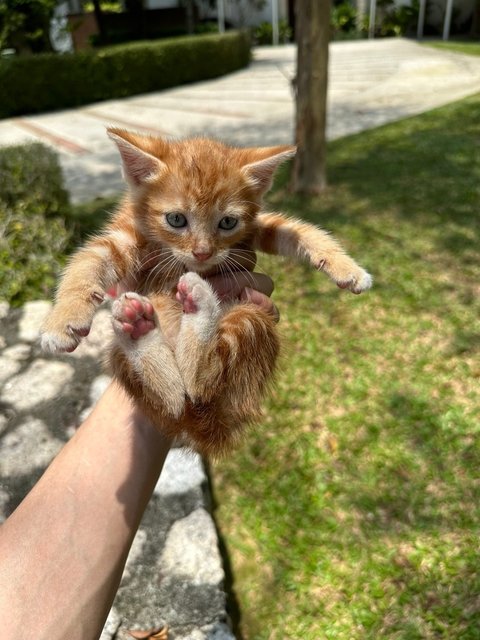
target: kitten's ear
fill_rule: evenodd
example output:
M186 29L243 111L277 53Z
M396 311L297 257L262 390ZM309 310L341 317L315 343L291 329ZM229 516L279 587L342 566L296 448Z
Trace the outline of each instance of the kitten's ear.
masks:
M280 164L295 155L296 151L296 146L278 146L252 150L252 154L255 159L244 165L243 170L248 177L261 192L267 191L271 187L274 173Z
M116 144L121 156L124 172L124 177L130 185L137 187L150 181L161 173L166 166L162 161L136 145L137 140L135 134L129 132L121 129L110 128L106 130L108 135Z

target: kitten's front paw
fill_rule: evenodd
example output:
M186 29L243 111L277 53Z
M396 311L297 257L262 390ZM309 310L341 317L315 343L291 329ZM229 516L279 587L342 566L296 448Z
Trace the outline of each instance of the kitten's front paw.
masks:
M88 335L96 308L93 304L79 303L57 303L47 317L41 329L41 346L44 351L50 353L54 353L71 352L75 350L82 338Z
M360 267L353 273L349 274L349 276L346 280L338 281L336 283L338 287L344 289L348 289L355 294L359 294L371 288L373 283L373 279L371 275Z
M218 299L209 283L200 277L197 273L190 272L183 275L178 282L176 298L182 305L185 314L194 314L198 313L211 316L217 315L218 307Z
M356 294L359 294L371 288L373 281L372 276L362 268L355 263L349 256L345 255L336 256L335 260L330 260L322 259L317 261L315 265L317 269L325 272L337 285L340 289L347 289Z
M154 313L153 307L148 298L141 296L134 292L128 292L121 295L112 305L112 323L115 333L122 337L129 335L133 340L137 340L151 331L155 328Z

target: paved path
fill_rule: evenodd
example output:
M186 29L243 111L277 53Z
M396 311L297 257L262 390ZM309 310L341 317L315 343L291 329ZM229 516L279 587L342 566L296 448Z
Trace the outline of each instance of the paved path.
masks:
M105 127L110 124L148 133L170 136L204 135L217 137L231 143L245 145L263 145L287 143L293 140L294 105L291 80L295 72L295 48L291 46L257 48L254 53L254 61L249 68L219 79L125 99L92 104L78 109L0 121L0 145L38 139L53 146L59 151L68 186L75 201L88 200L100 195L115 193L123 188L116 149L105 136ZM433 49L405 39L382 39L382 40L333 43L331 49L328 137L336 138L419 113L480 91L480 58Z

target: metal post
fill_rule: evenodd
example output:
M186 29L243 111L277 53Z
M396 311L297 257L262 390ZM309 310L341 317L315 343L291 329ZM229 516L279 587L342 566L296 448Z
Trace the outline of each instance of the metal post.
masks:
M369 27L368 34L369 38L374 38L375 34L376 2L376 0L370 0L370 8L369 23Z
M417 26L417 39L422 39L424 31L424 25L426 9L426 4L427 0L420 0L419 9L419 14Z
M451 19L453 7L453 0L447 0L446 10L445 15L443 33L443 40L445 41L449 39L450 30L451 24Z
M272 16L272 44L276 47L279 43L279 15L278 0L271 0Z
M225 31L225 15L224 0L217 0L217 20L219 33L224 33Z

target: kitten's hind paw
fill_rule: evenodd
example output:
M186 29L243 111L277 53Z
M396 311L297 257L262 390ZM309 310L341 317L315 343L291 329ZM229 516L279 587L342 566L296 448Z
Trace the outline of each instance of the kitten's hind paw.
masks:
M215 315L218 308L218 301L217 297L209 283L192 271L183 275L178 282L176 298L182 305L184 313L189 314L202 313L210 315Z
M129 335L133 340L137 340L151 331L155 328L154 313L153 307L148 298L141 296L134 292L128 292L121 295L112 305L112 323L115 333L120 336Z

